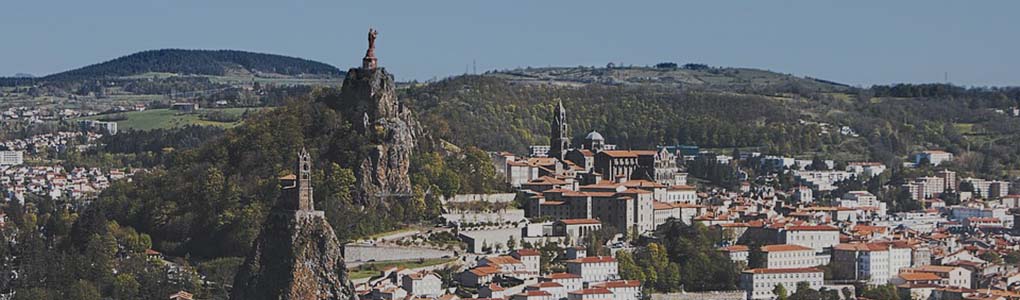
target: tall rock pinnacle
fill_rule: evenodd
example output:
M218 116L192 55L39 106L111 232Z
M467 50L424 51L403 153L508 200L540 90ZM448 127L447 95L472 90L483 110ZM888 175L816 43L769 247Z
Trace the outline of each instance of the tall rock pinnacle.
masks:
M375 41L379 32L369 29L369 46L361 68L350 68L344 81L339 99L333 103L327 103L333 108L344 113L345 117L353 122L357 130L369 139L368 151L355 172L358 186L357 198L364 204L388 204L392 200L407 198L411 195L411 186L408 174L410 159L416 145L416 140L424 134L409 108L398 100L395 90L395 82L393 76L377 65L377 60L374 55Z
M230 299L237 300L275 300L290 299L313 300L355 300L355 294L343 260L342 247L322 211L314 210L311 180L311 157L305 150L299 156L295 175L289 175L280 179L284 186L279 200L264 224L248 256L236 275Z

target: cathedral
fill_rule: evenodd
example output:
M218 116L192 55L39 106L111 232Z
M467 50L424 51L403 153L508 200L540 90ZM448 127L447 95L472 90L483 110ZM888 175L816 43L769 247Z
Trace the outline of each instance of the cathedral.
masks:
M553 112L551 122L550 143L544 161L540 159L532 161L546 167L539 169L539 176L550 176L572 181L576 180L580 185L593 184L603 180L619 183L632 179L642 179L659 183L668 186L681 184L682 174L677 166L676 156L665 148L654 150L617 150L615 145L607 144L603 135L596 131L591 131L577 147L572 147L568 130L567 113L562 102L558 102ZM532 153L532 157L541 156L541 153ZM542 146L533 146L532 149L542 149Z

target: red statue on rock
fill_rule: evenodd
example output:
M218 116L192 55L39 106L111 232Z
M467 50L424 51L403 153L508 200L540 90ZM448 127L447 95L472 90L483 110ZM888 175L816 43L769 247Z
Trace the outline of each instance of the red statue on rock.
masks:
M368 38L369 46L365 56L363 59L363 64L362 68L368 70L375 69L377 66L377 60L374 54L375 45L375 41L377 37L378 33L376 30L370 28L368 34Z

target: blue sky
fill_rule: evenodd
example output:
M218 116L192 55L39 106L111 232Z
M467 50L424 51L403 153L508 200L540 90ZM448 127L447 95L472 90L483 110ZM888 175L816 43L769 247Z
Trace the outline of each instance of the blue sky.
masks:
M759 68L859 85L905 82L942 82L947 71L952 83L963 85L1020 85L1020 37L1020 1L557 1L436 1L186 0L147 1L143 0L4 0L0 10L0 76L22 72L43 75L95 63L139 51L159 48L234 49L289 55L326 62L344 69L360 64L368 26L380 30L377 54L381 63L401 80L439 78L463 73L475 60L479 71L527 66L603 66L609 61L643 66L665 61Z

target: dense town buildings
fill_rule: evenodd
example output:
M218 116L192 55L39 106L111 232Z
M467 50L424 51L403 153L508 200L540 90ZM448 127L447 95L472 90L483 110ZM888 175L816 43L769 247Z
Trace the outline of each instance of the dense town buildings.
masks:
M745 269L738 282L748 299L772 299L775 286L780 283L789 291L804 281L812 288L842 289L851 281L873 286L894 284L902 295L937 295L955 290L998 285L974 274L993 277L1007 274L977 257L991 251L1002 257L1019 244L1001 235L1015 226L1012 208L1020 208L1020 195L1010 195L1009 182L969 177L961 179L952 168L953 153L927 150L914 156L914 162L903 167L932 168L928 173L903 179L897 186L846 188L844 183L855 180L867 183L870 178L890 173L884 163L859 161L841 165L831 160L810 160L741 151L733 155L721 155L689 146L669 146L646 150L636 149L616 150L601 132L589 132L580 143L572 144L566 132L567 113L560 103L553 110L550 146L536 146L530 158L504 153L493 156L498 167L505 170L509 183L516 188L527 218L551 219L551 229L535 235L568 240L571 245L581 245L594 233L608 227L628 238L651 236L656 227L671 221L708 226L725 234L717 250ZM689 184L684 171L688 163L699 159L734 167L739 184L734 190L714 188L700 190L697 184ZM567 260L570 273L579 274L582 282L618 280L596 265L613 267L603 256ZM613 286L629 286L625 283L589 285L584 289L565 292L568 298L585 299L609 296ZM919 209L908 210L892 205L889 196L907 196ZM531 286L530 292L544 291L555 297L564 297L556 285ZM775 182L780 174L794 178L787 190L777 190ZM755 250L761 252L760 266L750 267ZM820 266L832 271L832 282L824 280ZM547 296L523 293L519 299ZM895 195L883 191L894 188L903 192Z

